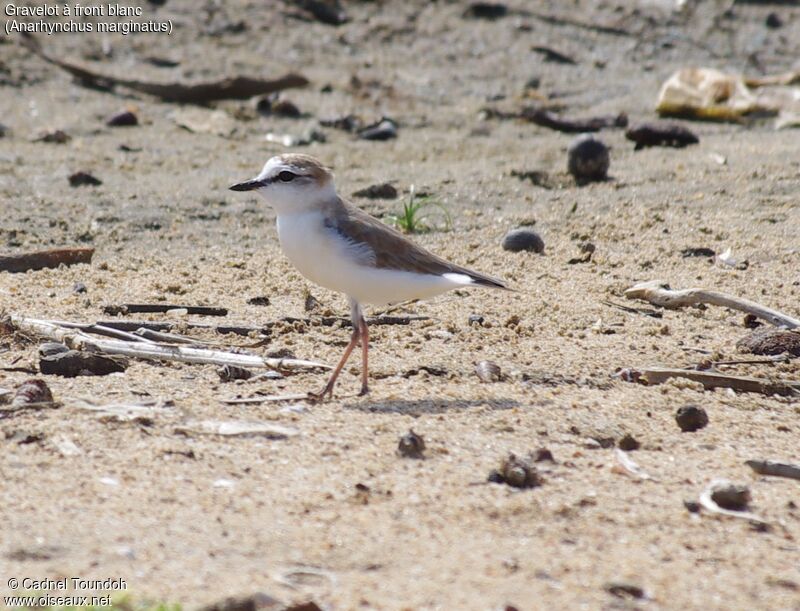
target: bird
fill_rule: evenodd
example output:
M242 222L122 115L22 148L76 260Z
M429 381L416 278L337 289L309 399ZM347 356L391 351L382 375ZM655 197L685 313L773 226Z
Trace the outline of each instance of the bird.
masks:
M360 396L369 393L368 373L369 330L363 311L363 304L384 305L436 296L449 290L473 286L510 290L504 281L450 262L412 242L404 235L358 208L338 195L332 172L313 156L291 153L271 157L256 177L230 186L233 191L255 191L275 211L278 237L282 251L301 274L313 283L346 295L349 302L353 332L342 357L322 390L308 393L309 400L318 402L333 396L333 390L340 373L357 345L361 346L362 360Z

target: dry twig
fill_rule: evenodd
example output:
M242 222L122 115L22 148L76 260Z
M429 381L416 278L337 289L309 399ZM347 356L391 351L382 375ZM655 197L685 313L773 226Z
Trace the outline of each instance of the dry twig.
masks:
M707 304L725 307L751 314L767 321L774 325L789 328L795 328L800 327L800 320L752 301L715 291L699 288L676 290L671 289L668 284L657 280L640 283L626 290L624 294L627 298L644 300L654 305L669 308L678 308L701 304Z
M23 34L22 44L36 55L73 75L82 85L102 89L112 89L117 86L152 95L166 101L182 103L203 104L213 101L225 99L246 99L256 96L295 87L302 87L308 84L308 80L301 75L290 73L272 81L239 76L211 82L193 84L175 83L156 83L115 77L95 72L85 67L59 58L43 50L38 40L29 34Z
M55 268L62 264L69 266L82 263L91 263L95 248L65 248L0 256L0 271L7 271L11 273L19 273L48 268Z
M759 474L763 475L789 478L791 479L800 480L800 466L784 463L762 460L749 460L744 463Z
M800 382L777 381L761 378L728 375L714 372L656 367L639 369L631 369L630 377L641 383L649 385L658 385L674 377L684 378L701 383L707 389L720 388L730 388L737 391L759 393L765 395L778 395L789 396L800 395Z

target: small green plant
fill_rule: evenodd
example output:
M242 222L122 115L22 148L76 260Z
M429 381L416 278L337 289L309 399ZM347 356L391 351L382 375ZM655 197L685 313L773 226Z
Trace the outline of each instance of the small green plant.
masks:
M427 217L422 215L421 211L425 208L436 208L441 212L444 218L444 230L449 231L452 227L452 219L447 209L440 202L433 200L429 195L417 196L413 184L410 190L409 198L403 204L403 209L399 215L392 215L388 217L391 224L398 228L405 233L411 234L428 232L434 229L427 221Z

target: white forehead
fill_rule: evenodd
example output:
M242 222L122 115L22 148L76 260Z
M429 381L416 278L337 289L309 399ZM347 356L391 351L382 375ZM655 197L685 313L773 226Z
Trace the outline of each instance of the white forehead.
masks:
M282 160L280 156L274 156L267 161L263 167L259 177L265 177L269 176L274 173L278 168L283 169L287 167L287 164Z

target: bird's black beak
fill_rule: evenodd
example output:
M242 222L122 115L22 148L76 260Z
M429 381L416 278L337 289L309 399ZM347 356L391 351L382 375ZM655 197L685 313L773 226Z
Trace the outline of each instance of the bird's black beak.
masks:
M229 187L230 190L237 191L248 191L256 189L260 187L264 186L264 181L254 179L247 181L241 183L235 184Z

